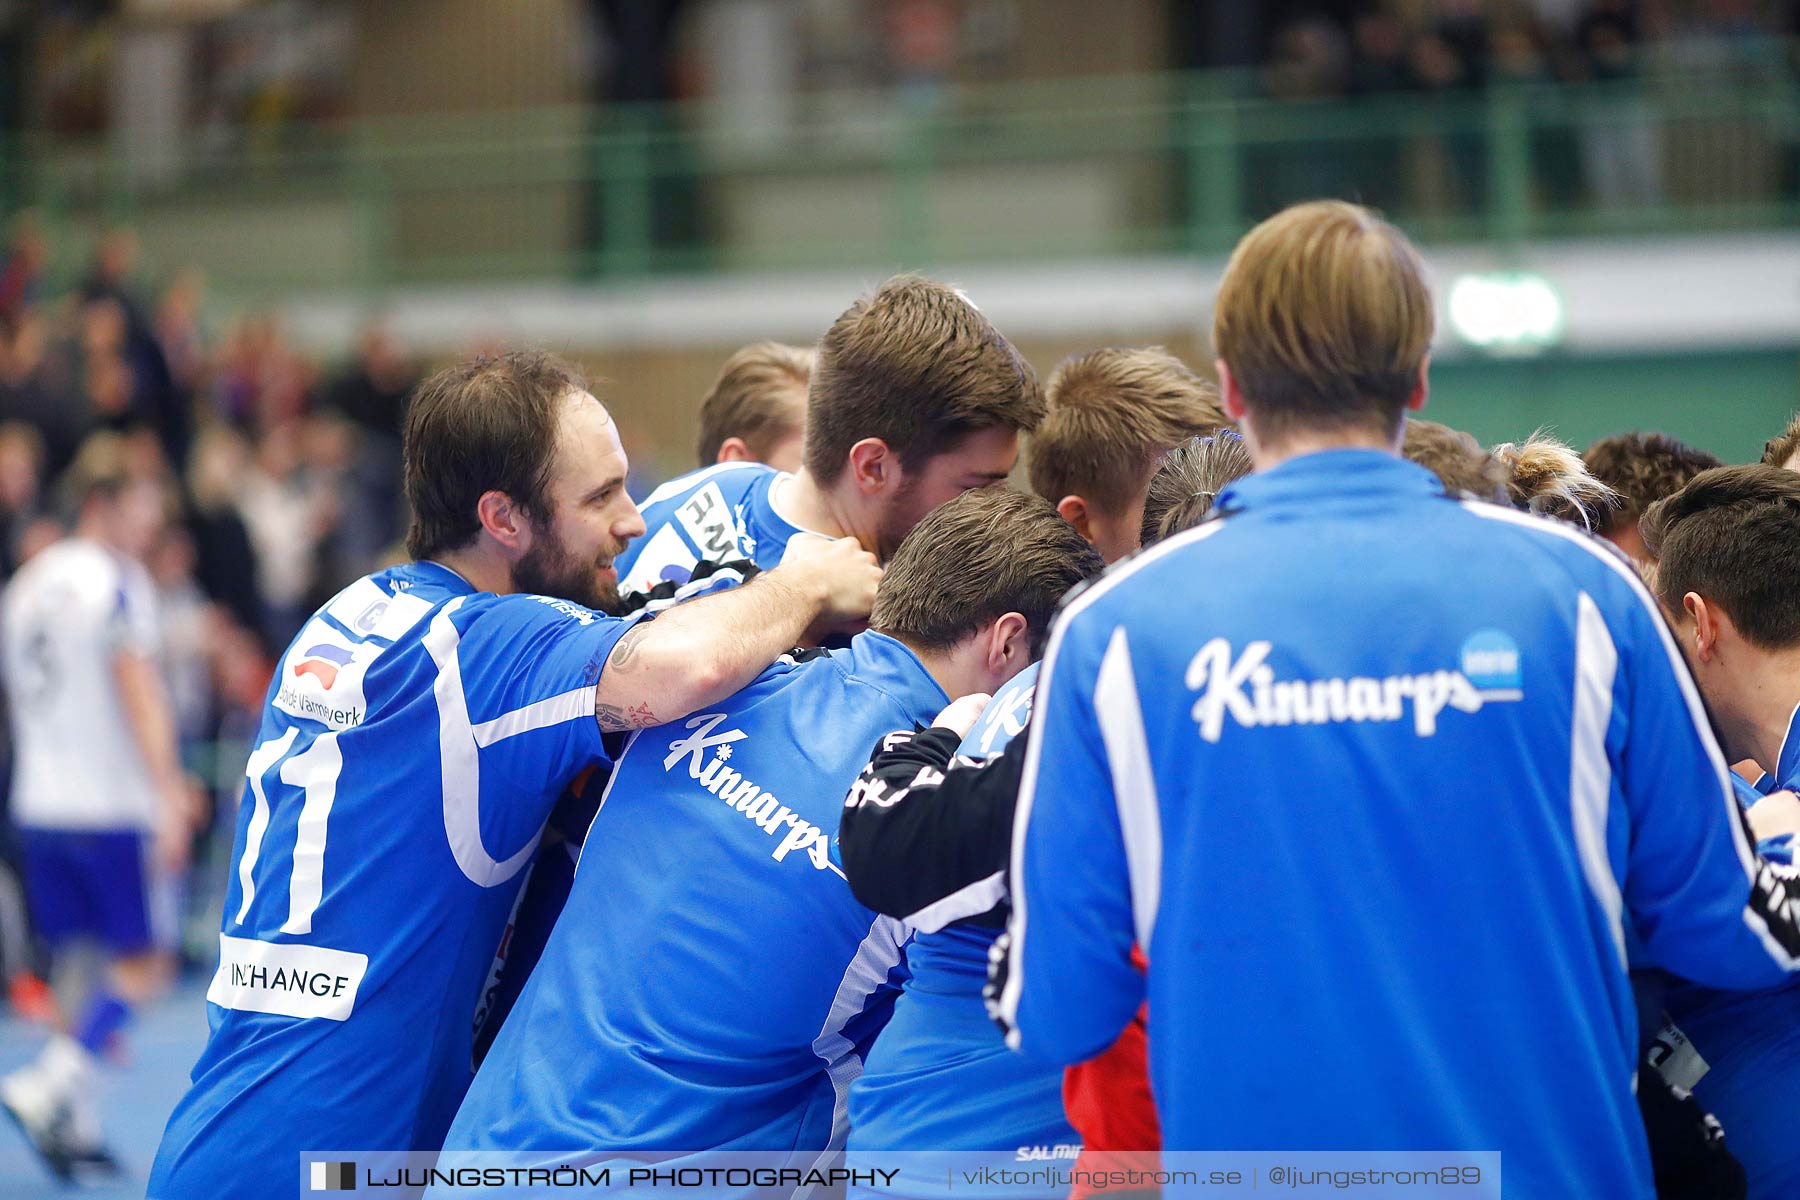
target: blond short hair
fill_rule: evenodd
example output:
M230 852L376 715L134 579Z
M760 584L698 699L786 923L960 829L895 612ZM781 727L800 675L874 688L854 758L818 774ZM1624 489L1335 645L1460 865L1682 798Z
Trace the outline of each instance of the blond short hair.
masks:
M1107 348L1068 358L1057 367L1046 388L1047 415L1031 439L1028 454L1028 472L1033 491L1053 503L1074 494L1109 509L1119 509L1141 492L1155 459L1193 437L1213 433L1228 423L1215 387L1161 347L1137 349Z
M1433 305L1421 257L1402 232L1361 206L1339 201L1319 201L1293 206L1259 224L1238 243L1221 282L1214 313L1214 343L1248 405L1259 438L1276 442L1295 430L1376 427L1389 436L1397 432L1406 403L1413 394L1435 329Z
M739 349L728 359L702 404L697 452L700 467L713 465L725 440L735 437L743 440L755 460L762 461L781 442L801 428L804 420L807 391L815 360L814 350L762 340Z

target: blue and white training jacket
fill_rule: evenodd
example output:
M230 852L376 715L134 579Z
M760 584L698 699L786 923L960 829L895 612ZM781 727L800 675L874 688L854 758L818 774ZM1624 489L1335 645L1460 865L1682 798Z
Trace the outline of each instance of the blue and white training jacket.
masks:
M1234 483L1218 500L1224 515L1123 563L1072 601L1055 624L1040 679L1014 834L1010 947L997 1008L1019 1050L1056 1063L1076 1062L1106 1049L1148 994L1152 1082L1168 1149L1501 1151L1508 1197L1651 1196L1644 1132L1631 1093L1639 1043L1624 954L1629 919L1651 964L1727 989L1776 985L1797 965L1800 935L1783 883L1756 860L1698 695L1648 593L1616 554L1565 526L1484 503L1450 500L1430 472L1382 452L1346 450L1309 454ZM1147 951L1148 980L1129 960L1134 939Z

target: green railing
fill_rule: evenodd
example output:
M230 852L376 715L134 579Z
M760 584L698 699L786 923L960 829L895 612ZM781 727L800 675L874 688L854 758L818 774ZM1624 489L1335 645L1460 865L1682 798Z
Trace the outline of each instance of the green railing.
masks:
M217 148L201 136L153 155L31 140L0 146L0 206L40 208L58 229L134 222L154 252L202 262L228 288L350 287L375 294L395 284L546 279L587 281L713 270L918 267L949 261L1220 253L1255 219L1292 200L1331 194L1377 204L1426 241L1522 242L1564 236L1785 228L1800 220L1800 61L1786 44L1675 47L1628 80L1574 87L1519 81L1443 95L1397 94L1350 100L1283 100L1263 93L1254 74L1213 72L955 88L930 95L847 93L790 98L761 113L705 101L657 108L559 109L458 118L359 121L262 145L240 130Z

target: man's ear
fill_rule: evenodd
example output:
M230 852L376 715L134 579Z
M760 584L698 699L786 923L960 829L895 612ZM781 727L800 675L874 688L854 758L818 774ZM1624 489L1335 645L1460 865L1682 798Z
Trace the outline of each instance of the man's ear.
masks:
M884 440L877 438L865 438L851 446L848 457L848 474L860 492L867 496L896 489L900 482L901 469L898 460Z
M1022 613L1008 612L1000 616L988 630L986 668L990 674L1000 677L1008 677L1029 664L1028 623Z
M1428 352L1422 359L1415 387L1404 406L1409 410L1418 411L1425 407L1429 396L1429 377L1430 356Z
M727 437L720 445L715 461L719 463L756 461L756 457L743 439L736 437Z
M1233 422L1241 425L1247 410L1242 393L1228 366L1221 357L1215 360L1215 369L1218 376L1221 399L1226 412Z
M1721 635L1730 627L1729 617L1715 604L1709 602L1700 594L1690 591L1683 596L1683 608L1693 622L1693 632L1697 656L1701 662L1711 662L1719 655Z
M1084 539L1092 543L1094 539L1091 527L1091 516L1087 502L1080 496L1071 494L1058 501L1055 507L1059 515L1074 528Z
M483 493L478 501L477 514L483 531L504 549L516 555L522 554L530 549L531 539L530 521L522 508L503 492L492 490Z

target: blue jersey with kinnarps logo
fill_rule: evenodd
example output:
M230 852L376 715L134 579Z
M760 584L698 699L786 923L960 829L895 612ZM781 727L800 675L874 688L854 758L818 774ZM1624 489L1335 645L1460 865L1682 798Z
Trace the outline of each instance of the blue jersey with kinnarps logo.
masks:
M883 634L865 631L845 649L779 664L713 711L637 734L624 752L587 838L566 909L445 1139L448 1150L511 1151L541 1160L574 1150L672 1153L729 1150L792 1151L804 1166L843 1147L846 1091L861 1069L863 1048L886 1017L900 977L905 926L857 904L842 875L835 842L846 793L881 736L932 718L948 699L908 648Z
M723 562L745 558L766 569L779 565L789 539L806 532L779 512L770 498L780 481L792 477L758 462L718 464L672 480L653 491L640 506L647 531L617 559L622 592L643 592L666 580L685 583L698 561Z
M1378 451L1311 453L1236 482L1218 500L1224 516L1143 552L1074 598L1053 626L1036 696L1013 839L1009 941L996 1008L1019 1050L1055 1062L1078 1062L1108 1047L1148 995L1150 1073L1167 1149L1501 1151L1507 1197L1651 1196L1645 1135L1632 1093L1638 1030L1624 959L1628 921L1649 963L1723 987L1770 986L1799 964L1800 932L1784 884L1756 862L1698 695L1647 591L1615 553L1563 525L1479 502L1449 500L1429 472ZM1130 961L1134 939L1150 961L1147 979Z
M280 661L248 768L231 863L218 967L208 992L210 1036L165 1133L148 1190L153 1197L264 1197L268 1172L308 1149L436 1149L471 1075L471 1032L476 1003L523 866L533 854L550 804L578 770L605 757L594 694L604 664L628 623L546 596L481 594L441 565L415 562L356 581L311 618Z
M1800 1194L1800 1139L1795 1138L1793 1114L1800 1111L1800 982L1759 992L1723 992L1672 979L1665 1000L1671 1018L1694 1052L1676 1057L1664 1069L1673 1082L1688 1087L1724 1128L1728 1147L1745 1167L1751 1200L1787 1200ZM1800 790L1800 712L1792 715L1774 770L1764 776L1765 784L1748 790L1747 803L1760 799L1763 791ZM1791 862L1791 837L1765 840L1760 849L1768 857Z
M887 1192L921 1198L952 1194L948 1174L923 1154L886 1160L880 1151L991 1152L996 1166L1074 1159L1080 1138L1067 1119L1062 1100L1063 1070L1011 1052L985 1011L982 998L990 950L999 930L977 925L953 923L918 930L908 949L908 979L888 1025L870 1050L862 1076L850 1087L849 1165L893 1165L901 1172ZM1039 668L1035 663L999 689L957 754L982 761L995 757L1026 727ZM1029 1190L970 1187L965 1181L956 1186L953 1194L1030 1196ZM985 893L974 902L979 912L991 907L995 896Z

